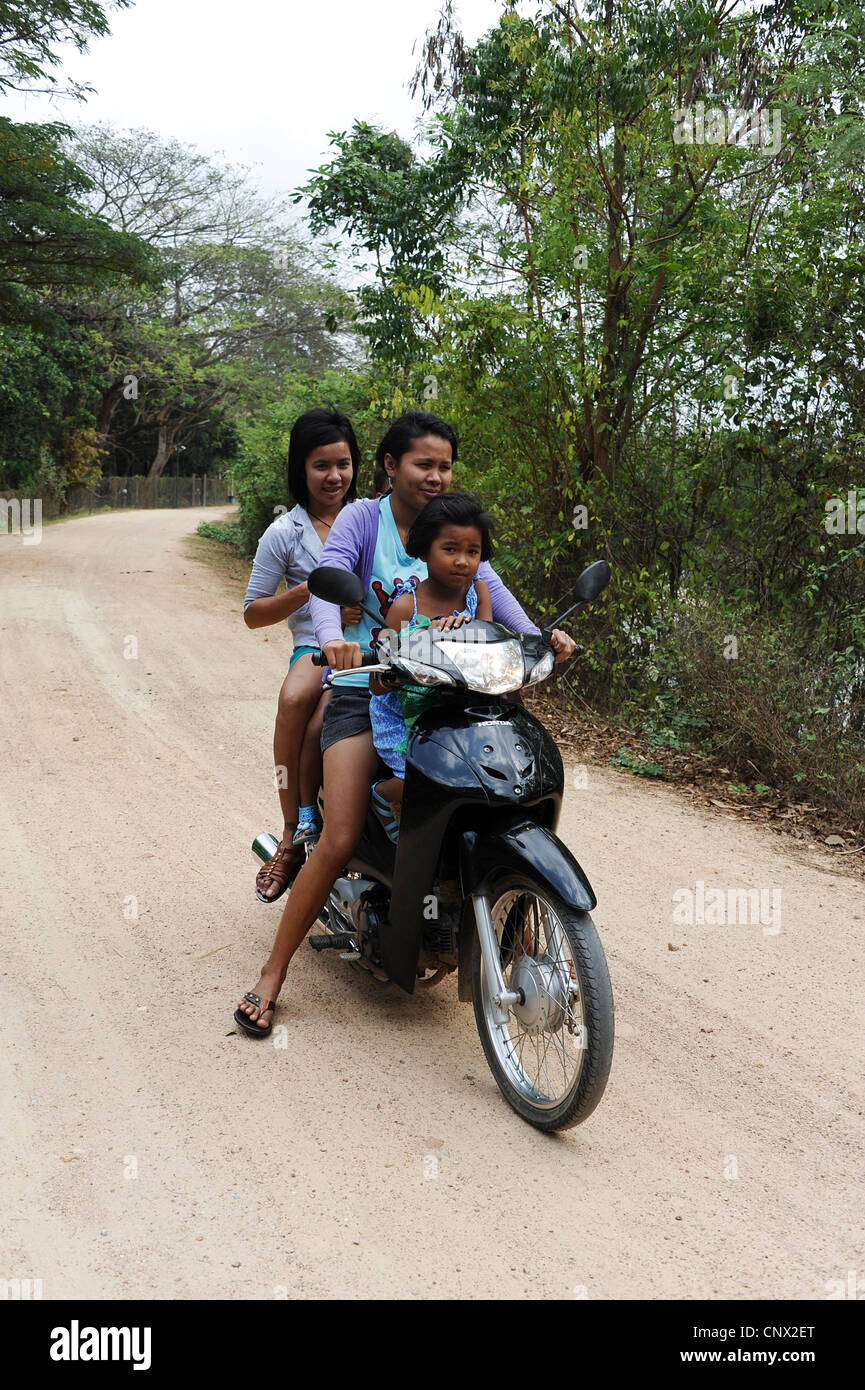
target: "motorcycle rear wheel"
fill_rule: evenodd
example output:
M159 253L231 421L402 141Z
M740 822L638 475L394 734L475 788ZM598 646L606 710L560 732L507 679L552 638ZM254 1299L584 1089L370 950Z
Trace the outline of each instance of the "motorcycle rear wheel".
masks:
M476 929L472 949L472 993L476 1024L488 1063L505 1100L525 1121L545 1131L568 1129L584 1121L593 1112L604 1092L611 1067L614 1035L614 1002L605 956L591 916L568 905L549 885L510 873L496 878L489 895L491 917L498 940L503 973L508 990L523 989L524 1002L510 1006L507 1024L497 1023Z

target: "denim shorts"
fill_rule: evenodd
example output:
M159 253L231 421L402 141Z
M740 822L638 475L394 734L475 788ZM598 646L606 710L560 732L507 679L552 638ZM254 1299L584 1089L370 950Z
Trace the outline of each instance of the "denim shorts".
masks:
M371 726L369 706L371 692L365 687L352 687L346 686L341 689L334 687L324 710L321 738L321 748L323 752L332 745L344 739L364 733L371 733Z

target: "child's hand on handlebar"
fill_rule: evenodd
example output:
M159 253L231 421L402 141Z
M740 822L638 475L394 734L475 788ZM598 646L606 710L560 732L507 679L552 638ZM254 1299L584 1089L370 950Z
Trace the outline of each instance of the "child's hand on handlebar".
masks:
M454 616L446 616L434 619L430 623L430 627L437 630L444 631L449 631L459 627L472 620L466 616L461 614Z
M360 644L356 642L332 641L325 644L323 650L327 663L332 670L346 670L360 667L362 663Z
M550 637L550 644L555 653L555 663L559 664L568 659L575 653L576 643L568 634L559 629L554 629Z

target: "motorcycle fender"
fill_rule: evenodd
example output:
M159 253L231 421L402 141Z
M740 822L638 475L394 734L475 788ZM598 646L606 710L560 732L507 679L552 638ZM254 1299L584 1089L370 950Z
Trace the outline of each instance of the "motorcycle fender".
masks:
M464 905L459 942L458 997L461 1002L472 1002L471 967L471 943L476 929L471 894L486 888L492 876L503 871L526 872L533 880L542 879L568 903L579 910L592 911L597 901L586 875L567 847L561 843L553 832L534 822L521 822L491 833L465 832L460 842L460 874Z
M568 848L548 828L531 821L522 821L490 833L465 832L460 843L460 871L463 894L467 897L483 888L494 871L526 872L532 880L545 882L573 908L589 912L596 906L597 900L585 873Z
M533 822L523 822L486 834L470 831L465 832L460 843L460 874L464 905L459 942L458 995L459 1001L470 1002L472 998L471 969L471 943L476 929L471 895L487 886L492 876L503 871L526 872L533 880L542 879L569 904L579 910L592 911L597 901L586 875L570 851L550 830Z

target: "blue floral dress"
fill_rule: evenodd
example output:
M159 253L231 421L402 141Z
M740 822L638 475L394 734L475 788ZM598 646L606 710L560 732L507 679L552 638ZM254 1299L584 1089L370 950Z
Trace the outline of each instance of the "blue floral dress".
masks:
M407 683L398 690L372 696L370 700L370 716L375 747L382 759L396 776L404 778L408 734L422 711L436 702L437 690ZM416 592L419 579L413 578L401 585L395 598L406 592L412 592L414 612L408 625L410 629L428 627L431 620L425 616L418 614ZM473 620L477 610L477 596L473 579L466 594L466 606L463 611L454 610L454 616L465 616Z

